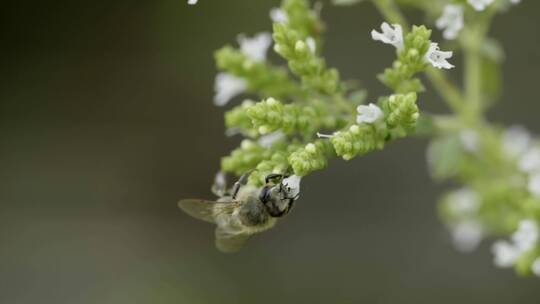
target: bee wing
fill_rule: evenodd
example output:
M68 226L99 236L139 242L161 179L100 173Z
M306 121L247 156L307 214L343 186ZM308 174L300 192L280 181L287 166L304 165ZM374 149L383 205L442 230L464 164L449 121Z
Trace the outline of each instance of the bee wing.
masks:
M250 236L249 234L241 233L236 233L229 231L225 230L219 227L215 231L215 242L216 246L221 252L228 253L233 253L239 251L243 246Z
M215 223L214 218L214 209L218 202L199 199L183 199L178 202L178 207L191 216L198 219L211 223Z

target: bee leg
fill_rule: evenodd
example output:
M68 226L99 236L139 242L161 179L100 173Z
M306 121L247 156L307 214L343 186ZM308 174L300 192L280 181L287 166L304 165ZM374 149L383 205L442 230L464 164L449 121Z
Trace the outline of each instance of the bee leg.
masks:
M282 174L277 174L273 173L268 175L265 177L265 181L267 185L270 181L271 180L278 178L282 178L285 176Z
M214 180L214 184L212 186L211 190L216 196L221 197L225 196L227 193L227 185L225 173L223 171L219 171L216 175Z
M244 173L239 179L233 186L232 191L232 198L235 199L241 187L242 186L247 184L248 179L252 172L253 171L249 171L249 172Z

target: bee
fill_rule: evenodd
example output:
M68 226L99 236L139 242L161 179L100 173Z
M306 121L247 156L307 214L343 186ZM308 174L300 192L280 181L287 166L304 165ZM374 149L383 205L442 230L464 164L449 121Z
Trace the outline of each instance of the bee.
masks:
M230 253L238 251L251 236L269 229L275 225L278 219L289 213L299 196L300 177L294 175L289 177L281 174L271 174L265 177L265 187L255 187L246 183L251 172L242 175L228 192L224 174L220 172L216 176L212 191L219 198L215 201L196 199L184 199L179 201L178 206L185 212L195 218L215 224L215 245L221 252Z

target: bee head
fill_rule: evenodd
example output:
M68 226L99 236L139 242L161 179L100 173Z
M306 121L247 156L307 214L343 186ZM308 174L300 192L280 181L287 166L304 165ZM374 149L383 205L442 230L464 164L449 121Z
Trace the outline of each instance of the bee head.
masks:
M271 186L267 185L261 189L259 196L260 201L263 203L268 213L273 217L281 217L287 214L291 209L294 202L299 198L299 185L300 177L293 176L284 179L278 184Z

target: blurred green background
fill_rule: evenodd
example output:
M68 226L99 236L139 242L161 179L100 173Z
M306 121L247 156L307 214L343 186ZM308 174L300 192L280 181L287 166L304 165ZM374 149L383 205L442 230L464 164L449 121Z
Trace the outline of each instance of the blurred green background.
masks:
M176 208L177 199L188 197L212 198L209 187L221 157L238 144L239 139L223 136L223 110L212 105L214 66L212 52L226 43L232 43L239 32L250 34L271 28L267 11L279 1L201 0L197 6L187 6L184 0L130 1L6 1L0 10L2 79L0 88L0 303L195 303L539 303L540 297L539 279L518 279L511 271L495 269L487 242L473 254L459 254L452 247L447 232L436 216L436 202L440 193L449 186L431 182L425 163L425 139L412 138L398 141L383 151L350 162L334 161L328 169L304 178L302 197L293 213L273 230L255 238L237 255L222 255L213 248L213 227L188 217ZM538 72L540 68L539 1L526 0L496 21L492 34L504 43L507 53L504 99L490 113L491 120L503 123L519 123L539 132ZM373 97L388 92L373 76L391 63L393 50L370 40L369 32L383 21L370 4L347 8L331 7L327 2L322 14L328 25L325 54L330 65L339 68L344 78L359 78ZM430 111L446 111L437 95L422 94L419 106ZM461 59L457 56L451 76L459 80ZM422 22L421 16L412 11L413 21Z

